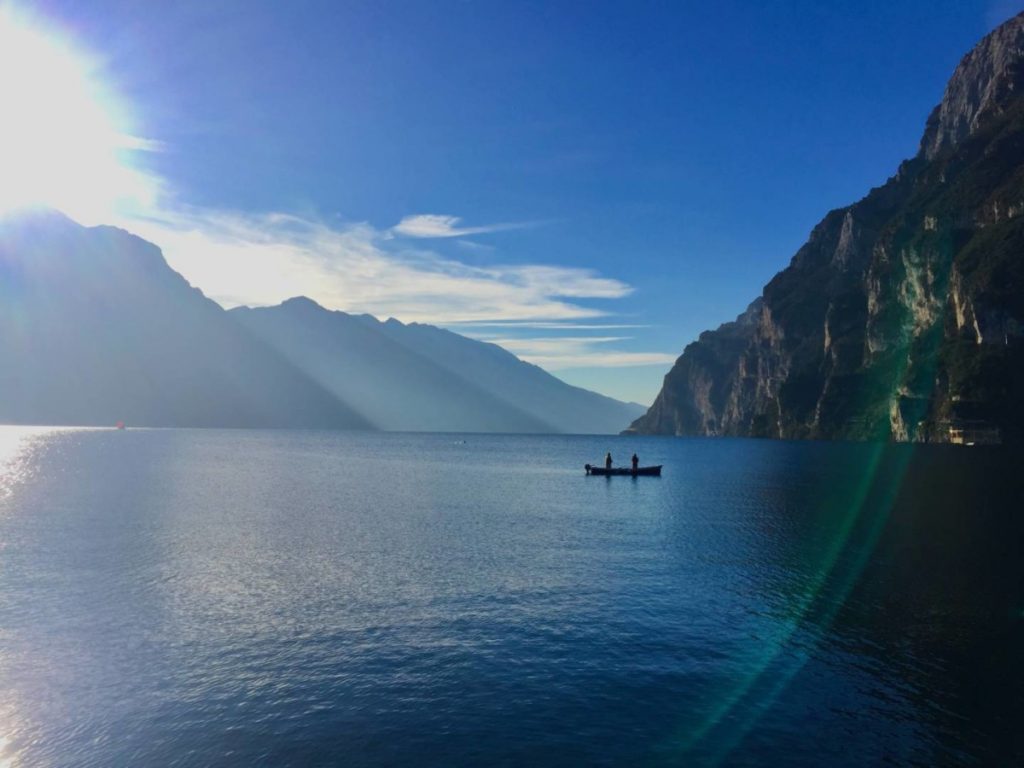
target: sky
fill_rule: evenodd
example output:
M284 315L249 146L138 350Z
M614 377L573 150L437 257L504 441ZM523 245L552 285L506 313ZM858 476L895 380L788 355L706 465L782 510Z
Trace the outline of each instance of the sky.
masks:
M128 0L46 0L30 4L0 1L0 91L14 119L0 124L0 164L7 168L7 192L28 190L86 224L116 223L160 245L171 266L223 306L272 304L303 294L330 308L435 324L498 343L569 382L649 405L674 359L700 332L736 317L789 260L827 210L855 202L916 152L923 124L958 61L986 32L1024 7L1024 0L617 2L486 2L482 0L140 3Z

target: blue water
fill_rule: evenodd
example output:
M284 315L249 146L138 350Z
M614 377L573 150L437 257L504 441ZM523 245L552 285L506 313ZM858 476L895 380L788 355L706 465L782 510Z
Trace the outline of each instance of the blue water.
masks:
M0 766L196 765L905 765L1017 765L1024 760L1024 502L1018 460L997 450L727 440L164 430L38 430L0 427ZM582 464L599 461L608 449L623 464L635 449L643 462L665 464L663 478L585 477Z

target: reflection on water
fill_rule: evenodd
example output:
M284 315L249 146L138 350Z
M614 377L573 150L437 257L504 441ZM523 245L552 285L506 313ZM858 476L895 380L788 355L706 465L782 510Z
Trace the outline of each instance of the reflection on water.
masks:
M52 428L34 427L0 427L0 500L12 494L14 486L25 479L35 464L28 459L33 447L43 442L46 436L59 431Z
M4 504L15 492L19 486L29 482L39 465L41 454L51 444L54 438L67 433L88 431L81 428L62 428L31 426L0 426L0 505ZM5 685L0 677L0 768L14 768L22 763L19 759L19 741L18 708L16 704L18 692ZM6 572L10 547L17 546L17 541L5 535L0 541L0 589L7 589ZM15 507L0 506L0 514Z
M1024 712L1024 578L1021 480L1013 457L1000 452L927 447L629 438L510 437L186 431L61 431L10 434L0 430L2 576L0 606L0 764L15 757L25 764L396 764L877 764L1015 764L1024 754L1018 726ZM586 478L580 468L608 451L666 465L663 478Z

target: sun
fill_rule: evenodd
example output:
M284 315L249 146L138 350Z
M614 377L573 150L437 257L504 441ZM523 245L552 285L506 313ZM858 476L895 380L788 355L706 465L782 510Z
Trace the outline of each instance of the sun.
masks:
M86 223L99 223L121 210L149 202L155 192L148 175L130 166L133 151L148 146L131 135L126 114L95 75L99 68L56 35L0 6L0 212L27 206L50 206Z

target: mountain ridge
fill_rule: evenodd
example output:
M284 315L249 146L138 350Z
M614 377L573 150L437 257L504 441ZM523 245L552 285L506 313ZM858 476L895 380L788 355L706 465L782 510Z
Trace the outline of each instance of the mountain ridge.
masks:
M346 428L366 427L364 420L301 373L285 364L274 351L224 320L224 311L170 268L155 245L116 227L83 227L57 211L36 211L4 217L0 225L0 351L6 363L0 375L0 422L83 425L125 422L158 426L287 426Z
M526 363L498 345L478 341L429 324L416 323L404 324L392 317L383 322L370 315L356 315L324 308L308 297L294 297L274 307L236 308L229 313L250 331L268 342L341 398L360 403L370 421L383 429L404 430L480 431L480 424L487 424L489 430L510 432L615 433L644 409L566 384L537 366Z

